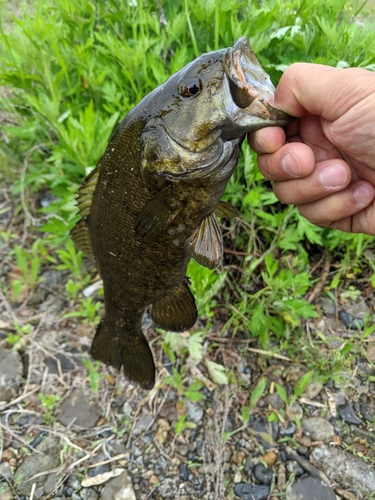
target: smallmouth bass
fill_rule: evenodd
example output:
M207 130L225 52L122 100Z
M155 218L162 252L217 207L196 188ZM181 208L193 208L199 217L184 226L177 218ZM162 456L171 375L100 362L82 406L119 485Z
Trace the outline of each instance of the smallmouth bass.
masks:
M204 54L183 68L154 90L130 111L117 128L96 168L84 181L79 191L78 206L82 219L71 232L77 248L94 261L103 280L105 315L96 332L91 349L92 357L119 369L123 366L125 376L149 389L154 385L155 367L152 353L140 326L143 314L149 306L151 317L158 326L166 330L181 331L191 328L197 319L197 311L185 272L190 258L211 269L219 265L223 255L223 240L217 217L233 217L239 214L229 203L219 201L236 166L241 145L246 133L268 126L282 126L293 121L292 117L268 104L267 100L274 94L274 87L253 53L247 39L242 37L230 48Z

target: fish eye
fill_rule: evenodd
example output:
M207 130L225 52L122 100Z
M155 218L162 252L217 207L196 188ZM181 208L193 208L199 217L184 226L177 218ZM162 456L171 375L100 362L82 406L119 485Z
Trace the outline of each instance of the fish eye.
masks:
M180 87L180 94L184 97L192 97L200 93L202 88L202 86L200 80L196 79L193 80L188 82Z

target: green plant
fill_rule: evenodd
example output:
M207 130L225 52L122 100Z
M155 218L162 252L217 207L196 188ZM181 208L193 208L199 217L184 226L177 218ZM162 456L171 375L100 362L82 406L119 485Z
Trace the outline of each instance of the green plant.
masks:
M100 366L100 364L98 361L92 362L88 359L84 359L83 362L84 365L88 371L91 388L95 393L99 390L100 376L99 370Z
M43 408L45 409L43 417L43 419L46 425L50 425L53 421L53 412L58 402L60 401L61 397L60 395L51 395L38 394L40 400Z

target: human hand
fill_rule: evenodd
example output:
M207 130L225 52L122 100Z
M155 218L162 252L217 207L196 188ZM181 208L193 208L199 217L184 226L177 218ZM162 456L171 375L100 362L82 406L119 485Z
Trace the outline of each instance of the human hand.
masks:
M296 204L301 214L314 224L321 226L328 226L349 232L359 232L375 235L375 73L359 68L341 69L306 63L297 63L290 66L284 73L276 90L273 105L298 118L295 122L287 126L286 133L280 128L265 128L249 135L250 146L258 153L258 165L263 175L274 182L273 186L275 194L280 201L290 204Z

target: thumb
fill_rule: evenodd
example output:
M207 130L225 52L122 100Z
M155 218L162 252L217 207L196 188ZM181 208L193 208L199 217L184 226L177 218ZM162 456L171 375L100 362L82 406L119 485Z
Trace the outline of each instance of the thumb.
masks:
M273 106L283 110L296 117L300 117L308 112L320 116L329 121L333 121L340 117L359 102L374 94L375 90L375 73L359 68L340 69L317 64L305 63L293 63L284 73L281 78L275 94Z

